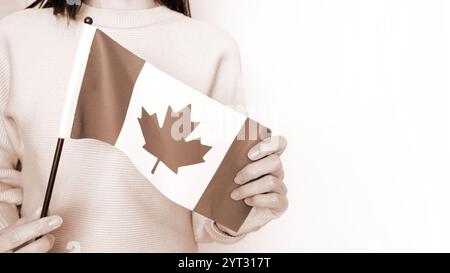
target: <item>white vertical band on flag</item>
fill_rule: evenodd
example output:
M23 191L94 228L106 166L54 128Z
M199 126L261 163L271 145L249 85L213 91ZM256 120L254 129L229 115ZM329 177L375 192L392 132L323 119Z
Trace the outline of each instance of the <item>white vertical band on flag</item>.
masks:
M61 119L59 133L59 138L70 138L73 122L78 100L78 98L88 60L91 47L96 30L96 28L89 25L83 24L75 57L75 59L70 77L67 90L64 107Z

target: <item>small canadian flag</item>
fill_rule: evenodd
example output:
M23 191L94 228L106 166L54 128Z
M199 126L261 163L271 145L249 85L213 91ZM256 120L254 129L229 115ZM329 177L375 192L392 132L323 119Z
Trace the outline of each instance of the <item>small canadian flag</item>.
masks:
M123 47L101 31L89 25L85 25L82 32L70 81L59 133L59 139L77 139L90 138L105 142L116 147L126 154L140 172L165 196L180 205L205 216L237 232L252 209L242 201L235 201L230 198L230 193L238 186L234 182L235 174L250 162L247 156L248 151L264 137L268 136L268 129L240 113L213 100L172 77L146 62Z

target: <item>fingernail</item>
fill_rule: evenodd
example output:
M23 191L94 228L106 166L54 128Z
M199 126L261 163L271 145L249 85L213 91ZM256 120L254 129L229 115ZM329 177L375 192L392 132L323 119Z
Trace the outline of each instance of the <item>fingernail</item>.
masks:
M234 200L238 200L239 196L238 192L237 191L233 191L230 196L232 196L230 197Z
M255 149L253 149L249 151L248 156L251 160L256 160L259 154L259 151Z
M53 217L49 220L48 225L51 227L56 227L61 225L62 223L62 218L58 216L55 216Z

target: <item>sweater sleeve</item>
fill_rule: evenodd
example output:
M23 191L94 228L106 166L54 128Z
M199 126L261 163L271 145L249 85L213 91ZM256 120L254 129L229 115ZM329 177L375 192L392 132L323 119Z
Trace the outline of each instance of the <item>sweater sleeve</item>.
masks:
M227 47L227 48L220 57L217 63L215 76L212 88L209 93L209 96L214 99L241 112L245 112L246 102L245 94L243 91L243 80L240 54L238 44L232 39ZM230 244L238 241L245 237L245 233L239 236L232 236L220 230L215 222L197 213L193 212L193 223L194 235L197 242L202 243L212 242L213 241L224 244Z
M237 236L232 236L224 232L219 229L215 222L193 211L193 224L195 240L199 243L203 243L216 242L224 244L231 244L239 241L246 236L244 234Z
M8 48L6 40L3 36L2 30L0 27L0 230L16 222L19 217L18 205L20 205L22 200L22 193L20 179L19 162L19 158L14 147L12 138L16 135L13 120L5 115L5 111L8 99L10 88L10 69Z

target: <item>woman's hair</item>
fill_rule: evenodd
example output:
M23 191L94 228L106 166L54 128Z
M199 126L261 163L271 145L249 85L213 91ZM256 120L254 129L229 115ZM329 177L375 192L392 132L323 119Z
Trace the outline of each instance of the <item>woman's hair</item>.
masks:
M53 8L53 13L56 15L65 15L74 20L80 8L84 1L85 0L35 0L32 4L27 7L30 8L38 7L47 8ZM155 0L160 4L164 5L173 10L182 13L187 16L191 16L189 4L189 0Z

